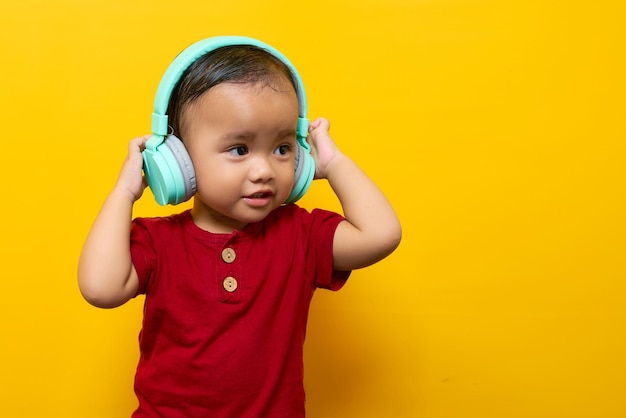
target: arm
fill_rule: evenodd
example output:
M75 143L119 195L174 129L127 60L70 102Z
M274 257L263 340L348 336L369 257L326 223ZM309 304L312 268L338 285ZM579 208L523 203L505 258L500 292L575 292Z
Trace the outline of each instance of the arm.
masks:
M138 287L137 274L132 264L130 250L130 229L134 202L141 196L145 187L142 175L142 159L141 152L149 136L144 136L130 141L129 151L115 186L108 196L94 222L83 247L78 266L78 282L81 293L87 301L97 307L110 308L122 305L136 294Z
M330 125L327 120L320 118L310 124L310 139L312 146L312 154L316 163L316 178L326 178L337 196L342 206L346 220L338 225L333 242L333 252L334 268L340 270L350 270L368 266L388 256L399 244L401 237L401 227L395 212L382 192L352 160L338 149L328 132Z

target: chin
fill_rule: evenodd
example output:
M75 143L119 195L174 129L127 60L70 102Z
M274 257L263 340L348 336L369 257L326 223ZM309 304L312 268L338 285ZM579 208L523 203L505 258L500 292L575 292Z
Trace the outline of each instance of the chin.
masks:
M252 223L259 222L265 219L275 208L268 210L260 210L253 213L242 214L241 216L236 217L237 220L247 224Z

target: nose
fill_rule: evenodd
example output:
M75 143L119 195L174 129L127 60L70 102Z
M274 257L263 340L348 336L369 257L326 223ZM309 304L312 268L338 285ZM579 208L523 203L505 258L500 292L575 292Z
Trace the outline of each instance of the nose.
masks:
M270 158L263 156L257 156L250 160L251 164L249 172L249 176L251 181L256 182L265 182L269 181L274 178L275 173Z

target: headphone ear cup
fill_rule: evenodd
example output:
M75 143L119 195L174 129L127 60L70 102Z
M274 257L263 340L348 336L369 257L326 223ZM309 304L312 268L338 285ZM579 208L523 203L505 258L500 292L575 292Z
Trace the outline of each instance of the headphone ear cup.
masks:
M144 169L146 180L158 204L163 205L171 204L173 205L181 203L189 199L196 192L196 180L192 162L182 142L174 136L169 135L163 141L163 137L154 136L149 140L143 153ZM152 140L156 145L151 144Z
M191 158L188 153L181 140L174 135L168 135L164 143L170 150L180 171L184 185L184 193L182 199L179 203L186 201L192 197L196 193L197 189L195 170Z
M295 161L294 184L292 191L285 203L293 203L300 199L306 192L309 188L313 180L315 172L315 162L310 153L310 148L302 145L299 138L296 143Z

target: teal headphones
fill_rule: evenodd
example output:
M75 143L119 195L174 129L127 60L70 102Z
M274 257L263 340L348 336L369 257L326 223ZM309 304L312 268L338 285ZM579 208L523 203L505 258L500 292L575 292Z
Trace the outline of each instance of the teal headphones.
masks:
M296 69L284 55L272 47L253 38L238 36L219 36L205 39L193 44L178 55L170 65L161 80L157 90L152 117L152 137L147 141L143 156L143 168L148 185L152 191L157 202L161 205L171 204L175 205L190 199L196 192L196 177L191 159L180 139L169 133L167 110L171 94L185 70L200 57L214 50L228 46L253 46L263 49L281 61L290 69L295 86L299 105L299 116L296 130L295 173L294 187L285 203L293 203L302 197L309 188L315 174L315 164L310 152L310 147L306 140L308 133L307 104L304 86Z

